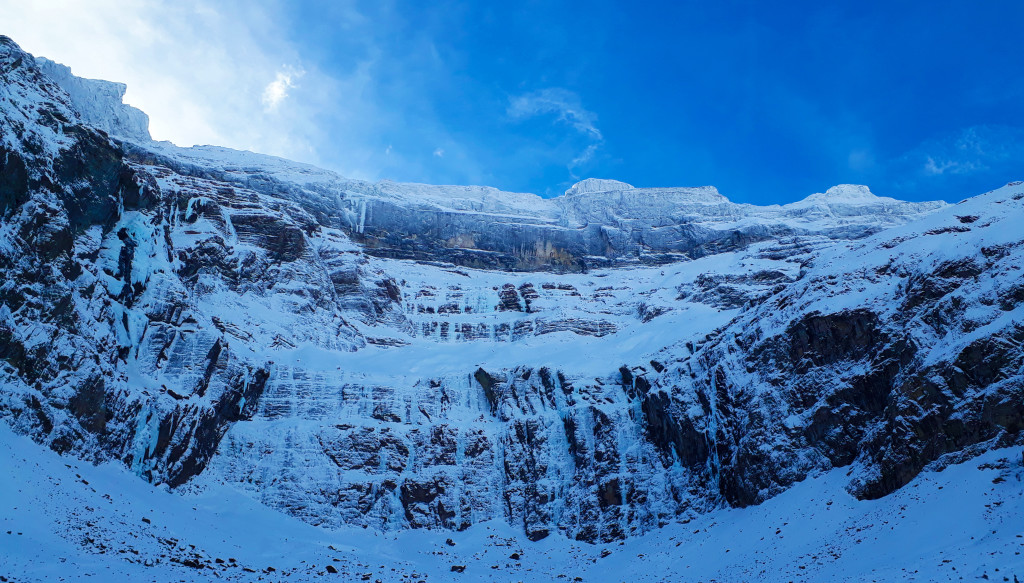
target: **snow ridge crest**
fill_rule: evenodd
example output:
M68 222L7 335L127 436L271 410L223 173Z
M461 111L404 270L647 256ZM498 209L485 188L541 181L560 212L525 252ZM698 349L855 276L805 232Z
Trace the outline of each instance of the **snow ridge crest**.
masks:
M152 139L149 132L149 118L146 113L122 102L128 87L123 83L82 78L74 75L69 67L43 57L35 57L35 64L47 76L59 85L70 96L71 104L85 123L102 130L113 136L124 138L143 143L149 143Z
M565 195L570 195L605 192L614 192L634 189L634 186L627 183L616 180L609 179L587 178L576 183L565 191Z

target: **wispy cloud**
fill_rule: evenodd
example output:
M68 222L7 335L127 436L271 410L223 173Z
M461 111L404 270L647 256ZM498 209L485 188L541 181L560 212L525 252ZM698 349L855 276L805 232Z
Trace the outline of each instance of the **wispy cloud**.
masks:
M929 175L956 174L968 174L984 169L979 164L973 161L943 160L938 160L928 155L922 168L924 173Z
M270 112L275 111L288 96L289 90L296 87L296 80L304 75L304 70L287 67L285 69L277 72L274 80L267 84L263 91L262 100L265 111Z
M558 88L548 88L511 98L507 114L514 119L523 119L546 114L557 114L557 120L567 123L580 132L597 140L603 140L602 134L595 124L597 116L593 113L583 108L579 96L573 92Z
M583 166L591 161L598 149L600 145L599 143L594 143L587 146L587 148L572 160L569 165L570 171Z
M512 97L506 112L512 120L523 120L539 116L554 115L556 123L563 123L569 125L590 142L585 149L568 162L567 167L572 178L578 178L576 170L588 164L598 151L604 140L603 135L596 125L597 115L583 107L580 97L574 92L559 88L544 89Z
M882 175L888 179L895 196L907 194L919 198L927 197L951 200L1014 180L1020 180L1022 176L1020 160L1024 160L1024 128L1004 125L976 125L933 137L924 141L905 153L892 159L881 167Z
M980 125L969 127L948 135L926 141L902 157L903 162L917 168L918 172L927 176L958 175L970 175L988 171L1003 166L1009 162L1024 159L1024 129L1007 126Z

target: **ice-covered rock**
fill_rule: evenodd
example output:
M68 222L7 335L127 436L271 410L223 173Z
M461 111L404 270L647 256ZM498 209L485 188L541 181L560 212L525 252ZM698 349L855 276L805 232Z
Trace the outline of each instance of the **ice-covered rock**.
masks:
M490 519L506 520L534 539L558 533L585 541L609 541L721 506L756 504L812 474L849 465L852 492L873 499L900 487L930 463L1022 441L1024 394L1024 274L1024 186L1018 182L954 206L877 198L864 187L841 186L791 205L760 207L732 203L712 187L647 189L595 180L555 200L485 188L361 182L287 160L211 147L182 149L110 130L119 110L91 110L89 93L0 38L0 420L56 451L93 459L118 459L147 480L171 485L225 483L269 506L319 525L359 524L384 529L464 527Z
M285 192L323 224L337 224L372 256L403 259L445 261L468 267L524 271L551 270L576 273L599 267L670 263L742 248L752 243L784 236L806 236L846 239L866 236L886 227L900 224L946 206L942 201L914 203L882 198L871 204L757 206L731 202L712 186L683 188L639 188L578 192L548 199L525 193L508 193L485 187L445 186L356 181L281 160L222 149L196 148L184 149L153 142L133 150L133 155L170 167L203 173L268 194Z
M42 57L36 57L36 63L41 71L60 86L70 97L71 103L86 124L105 131L110 135L145 143L151 140L148 115L139 109L123 103L123 99L128 87L122 83L81 78L73 75L69 67Z

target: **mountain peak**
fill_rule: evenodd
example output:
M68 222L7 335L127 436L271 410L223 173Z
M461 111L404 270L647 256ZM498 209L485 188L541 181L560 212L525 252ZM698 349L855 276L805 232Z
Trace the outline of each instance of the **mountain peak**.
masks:
M871 200L879 198L871 192L868 186L864 185L848 184L839 184L828 189L823 195L823 197L832 200Z
M151 142L148 115L142 111L122 102L128 87L123 83L102 80L88 79L74 75L69 67L43 57L36 57L34 61L39 70L60 86L67 94L73 107L87 124L105 131L111 135L143 143Z
M863 205L885 200L893 200L877 196L871 192L868 186L851 184L840 184L829 188L826 192L812 194L802 200L792 204L799 206L807 204L825 204L829 205L836 204Z
M576 183L565 192L565 195L630 190L635 188L630 184L616 180L609 179L587 178Z

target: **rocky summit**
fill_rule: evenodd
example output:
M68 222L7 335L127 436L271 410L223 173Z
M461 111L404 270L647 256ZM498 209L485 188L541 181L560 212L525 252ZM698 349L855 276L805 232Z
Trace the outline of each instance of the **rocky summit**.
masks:
M533 541L553 536L605 544L722 509L762 504L804 480L846 467L842 488L864 500L890 496L926 469L957 463L1024 441L1024 187L1020 182L959 202L905 202L875 195L863 186L841 185L784 206L735 204L713 187L642 188L611 180L585 179L554 199L481 187L357 181L309 165L216 147L181 148L149 139L145 114L121 103L124 85L75 78L67 68L23 52L12 40L0 36L0 419L15 431L65 456L121 464L152 485L191 491L228 485L260 504L322 527L365 526L378 532L422 528L458 531L489 521L506 523Z

